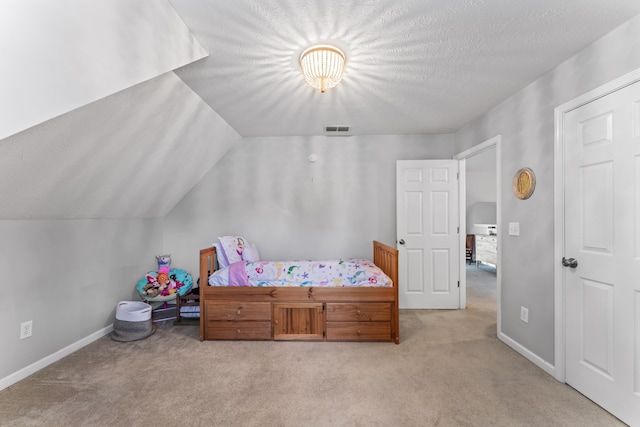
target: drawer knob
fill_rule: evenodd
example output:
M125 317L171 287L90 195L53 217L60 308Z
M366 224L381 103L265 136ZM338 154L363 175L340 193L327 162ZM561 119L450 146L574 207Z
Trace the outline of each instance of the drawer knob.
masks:
M357 310L357 315L361 315L361 311L359 310Z
M242 314L241 313L241 311L239 308L236 313L238 315Z
M361 331L359 329L355 332L359 335L361 334Z
M236 334L240 334L241 330L240 332L240 329L237 329L236 332Z
M277 319L275 319L274 322L275 325L278 325L279 324L279 320Z

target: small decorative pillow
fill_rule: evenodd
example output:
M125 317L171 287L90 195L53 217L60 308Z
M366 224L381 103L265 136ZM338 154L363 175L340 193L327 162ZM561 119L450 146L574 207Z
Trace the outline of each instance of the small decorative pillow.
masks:
M229 265L237 262L242 261L242 255L244 248L247 244L247 241L241 236L224 236L219 238L226 260Z
M260 261L260 258L259 253L255 244L252 244L245 246L242 254L242 258L243 260L253 262Z

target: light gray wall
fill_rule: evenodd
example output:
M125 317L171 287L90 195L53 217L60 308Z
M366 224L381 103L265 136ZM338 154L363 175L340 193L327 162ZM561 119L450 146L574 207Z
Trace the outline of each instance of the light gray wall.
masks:
M0 380L110 325L114 319L116 304L122 300L140 300L135 291L135 286L140 277L157 266L155 256L162 252L162 236L161 219L141 220L0 220L0 270L2 274L0 306L0 344ZM33 336L19 341L20 323L33 320Z
M373 239L394 245L396 236L395 165L397 160L448 158L453 157L453 135L433 135L425 136L405 135L400 136L319 137L263 137L245 138L243 143L237 144L164 219L165 250L171 253L175 263L196 272L198 264L198 250L209 245L220 235L239 234L257 245L263 259L317 258L350 256L371 258ZM316 163L309 162L308 158L313 152L319 156Z
M496 202L476 202L467 207L466 218L467 222L466 226L467 234L488 234L487 225L497 224L497 207ZM482 227L478 225L482 223Z
M457 153L497 135L502 135L501 175L499 181L502 194L502 241L502 287L501 296L502 332L544 360L554 364L554 263L559 261L554 258L554 108L586 92L640 67L640 16L636 16L612 32L463 128L454 135ZM522 201L513 196L511 180L518 169L525 166L533 168L537 178L536 190L530 199ZM520 237L507 236L508 222L520 222ZM529 324L519 321L521 305L529 308Z
M473 224L477 223L486 224L496 224L496 202L497 198L496 193L496 169L492 170L467 170L466 175L466 227L467 233L479 233L480 231L474 229Z

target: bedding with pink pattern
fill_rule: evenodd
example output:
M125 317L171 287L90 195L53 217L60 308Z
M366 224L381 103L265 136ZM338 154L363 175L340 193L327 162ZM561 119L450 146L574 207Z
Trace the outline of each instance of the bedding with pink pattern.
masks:
M393 286L390 278L371 261L363 259L336 259L338 260L315 261L239 261L214 272L209 279L209 285L214 286L273 286L304 287L309 286L332 287L389 287Z

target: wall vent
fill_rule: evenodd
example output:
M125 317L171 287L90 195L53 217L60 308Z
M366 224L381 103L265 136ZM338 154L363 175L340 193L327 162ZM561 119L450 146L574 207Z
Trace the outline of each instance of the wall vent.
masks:
M330 126L325 126L325 134L329 136L346 136L350 135L350 126L346 125L328 125Z

